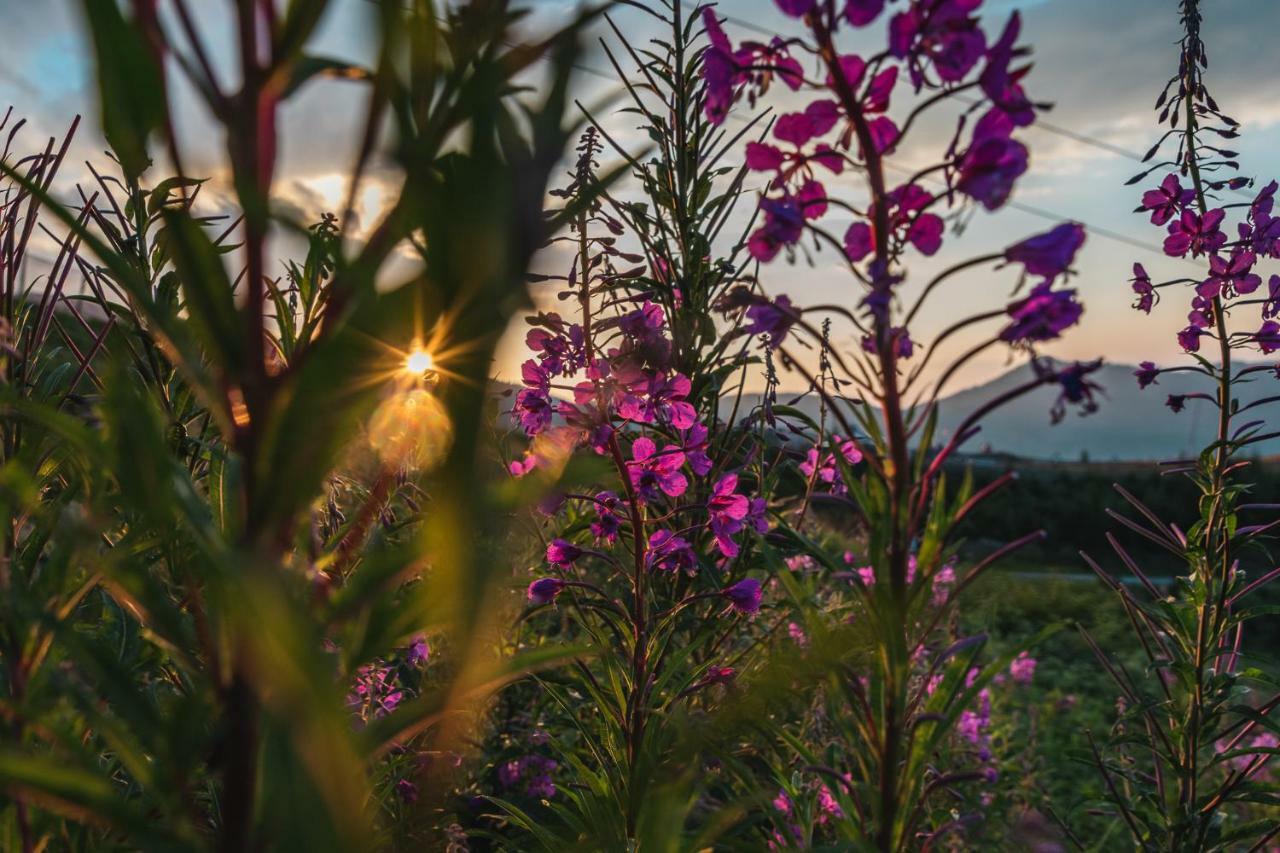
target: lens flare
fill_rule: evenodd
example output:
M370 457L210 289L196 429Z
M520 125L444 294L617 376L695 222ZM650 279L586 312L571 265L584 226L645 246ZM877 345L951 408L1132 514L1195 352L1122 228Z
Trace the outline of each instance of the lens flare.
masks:
M384 463L398 468L425 471L435 467L447 453L453 441L453 426L444 405L428 390L417 388L395 393L386 399L374 414L369 424L368 437L371 446Z
M405 360L405 369L410 373L419 376L423 376L434 370L434 360L431 354L423 349L415 347L408 355Z

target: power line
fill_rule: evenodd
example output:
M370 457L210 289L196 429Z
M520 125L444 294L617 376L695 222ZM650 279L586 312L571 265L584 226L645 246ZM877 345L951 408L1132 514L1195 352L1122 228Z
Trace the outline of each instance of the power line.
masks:
M1045 132L1061 136L1072 140L1140 163L1144 162L1143 154L1088 135L1037 118L1032 127ZM747 30L772 37L777 34L762 26L740 18L721 15L725 21ZM976 99L971 99L957 95L957 99L973 105L980 102ZM688 6L688 0L681 0L682 4Z
M1131 247L1166 257L1161 247L1137 239L1115 230L1095 225L1085 220L1014 200L1008 200L1006 206L1049 221L1060 222L1067 220L1077 221L1084 225L1088 233ZM1141 155L1096 139L1038 121L1035 125L1047 131L1068 137L1119 155L1142 161ZM617 82L617 74L579 63L572 63L575 70L612 82ZM730 16L723 16L725 20L758 33L771 36L775 33L757 24ZM749 120L741 116L730 113L729 118L746 124ZM891 163L886 163L889 168L906 173L911 171ZM689 0L680 0L682 5L690 7ZM364 0L376 4L380 0ZM503 42L509 47L516 46L508 42Z

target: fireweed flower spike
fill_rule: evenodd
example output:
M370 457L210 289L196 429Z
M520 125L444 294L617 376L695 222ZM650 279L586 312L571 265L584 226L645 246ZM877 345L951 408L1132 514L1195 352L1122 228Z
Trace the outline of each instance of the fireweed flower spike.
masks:
M785 452L764 442L757 424L727 414L722 404L734 377L754 358L761 342L749 338L727 347L740 329L782 343L796 318L784 297L773 303L754 293L754 258L792 251L808 223L829 213L824 189L814 176L847 169L845 156L808 139L814 133L834 134L839 112L819 103L779 124L776 134L757 140L747 156L787 187L753 227L715 240L707 224L727 215L743 186L719 172L724 136L715 130L736 103L762 96L775 82L797 90L806 73L783 39L734 44L709 7L689 22L683 3L646 5L659 17L669 16L670 38L641 54L624 42L614 58L629 54L652 84L627 88L660 151L635 165L644 202L637 204L630 190L616 198L597 173L597 161L610 139L597 130L584 133L569 185L551 195L565 203L548 217L569 217L570 231L553 242L573 252L566 273L545 276L574 315L545 312L529 319L531 363L516 413L536 447L548 431L565 429L577 453L599 456L573 472L588 472L592 483L550 516L533 518L551 542L546 558L553 567L574 572L543 579L530 597L548 603L569 586L590 592L553 616L536 611L520 625L554 624L557 640L592 643L598 654L566 674L585 701L610 702L597 692L599 684L622 684L624 714L588 714L591 739L618 747L607 767L588 784L619 804L615 837L632 842L651 797L643 793L649 771L685 757L670 754L663 729L685 699L707 709L723 699L724 690L689 692L705 676L723 684L729 673L708 674L705 657L667 652L701 644L709 617L726 605L722 590L733 560L754 566L772 515L765 469ZM719 628L734 661L750 667L766 629L745 619ZM566 743L566 775L595 759ZM732 303L742 322L717 327L714 305ZM567 815L587 801L561 798ZM538 714L558 713L539 702Z
M744 288L731 290L720 310L745 317L744 332L765 336L766 353L775 350L824 403L820 435L829 436L828 421L839 420L841 438L834 447L797 424L807 443L794 459L808 496L859 509L860 533L876 545L855 572L831 573L851 581L858 607L870 609L875 661L847 685L850 692L872 697L864 724L841 745L860 757L848 764L851 791L869 791L858 818L833 800L819 811L867 849L907 849L928 833L918 797L935 756L920 756L913 735L922 717L958 719L969 696L950 678L945 693L924 694L929 667L961 666L940 635L957 597L956 569L943 572L960 512L937 498L952 453L978 432L982 417L1047 385L1058 389L1049 417L1059 420L1070 405L1087 414L1098 407L1097 363L1054 365L1037 357L1035 349L1078 323L1083 310L1075 290L1061 286L1085 240L1082 226L1068 222L979 259L941 264L945 272L919 289L909 269L914 260L947 252L947 219L1003 207L1028 167L1028 149L1018 138L1039 110L1025 89L1029 69L1018 15L1005 16L999 31L986 32L981 0L778 3L778 8L797 22L798 36L787 41L792 56L812 62L799 88L807 99L783 112L770 135L747 148L747 166L763 180L758 224L746 247L761 265L794 259L801 244L840 252L855 293L842 305L813 307L849 323L854 346L846 352L804 320L808 312L780 296L772 302ZM937 367L942 378L928 383L921 374L937 349L912 322L916 309L952 277L998 261L1029 281L1011 304L987 306L957 321L947 336L986 324L974 353L1000 341L1033 358L1033 378L978 408L938 449L933 421L942 388L971 355ZM906 141L920 115L961 90L980 98L932 155L918 135ZM863 182L865 192L844 201L813 185L835 170ZM832 562L820 546L806 544L787 558L823 573ZM792 343L818 346L821 356L816 374L793 355ZM739 582L721 594L739 594L751 609L758 606L759 583ZM888 37L859 57L841 48L844 42ZM843 440L869 449L866 460L843 454ZM740 520L709 507L714 524L735 526ZM889 175L920 174L921 179L893 185ZM789 826L779 830L786 844L811 838L791 835ZM884 25L854 35L847 29L883 21ZM893 161L910 144L910 164ZM843 218L837 231L828 226L835 211ZM849 418L849 397L864 401ZM831 719L844 717L848 709L830 707ZM791 523L803 525L805 501ZM789 512L777 511L781 526L792 520ZM918 603L927 615L906 617ZM787 799L789 821L798 812Z
M1241 775L1224 774L1213 752L1221 750L1219 732L1251 727L1262 709L1280 705L1280 697L1264 695L1238 666L1240 648L1246 644L1254 611L1241 578L1259 566L1245 542L1252 530L1236 523L1239 496L1254 488L1245 478L1252 469L1237 458L1268 431L1261 421L1240 426L1233 423L1239 411L1272 404L1273 398L1241 406L1237 394L1258 368L1239 365L1235 351L1255 348L1266 355L1280 347L1280 325L1271 320L1276 292L1269 279L1266 298L1255 296L1262 288L1261 264L1276 259L1280 229L1272 215L1277 182L1266 183L1248 204L1223 204L1229 193L1242 193L1250 183L1236 173L1235 153L1217 146L1239 135L1239 123L1223 114L1203 79L1208 64L1199 0L1179 0L1183 36L1178 66L1157 101L1160 123L1169 128L1145 158L1157 164L1129 181L1135 183L1166 167L1167 173L1142 193L1138 211L1165 228L1164 253L1200 265L1202 274L1166 284L1187 282L1187 325L1176 334L1179 346L1196 357L1185 366L1165 368L1197 374L1215 382L1214 392L1169 394L1165 405L1177 414L1193 400L1198 408L1217 410L1215 441L1187 463L1185 472L1198 492L1195 523L1185 535L1133 500L1138 515L1124 523L1176 532L1168 537L1152 534L1184 562L1187 584L1168 596L1152 590L1154 601L1125 593L1125 607L1141 617L1132 622L1141 647L1159 651L1150 659L1151 683L1126 681L1122 689L1143 710L1130 710L1118 724L1152 740L1148 748L1136 748L1132 738L1095 752L1100 774L1109 779L1117 756L1129 762L1124 789L1109 788L1118 808L1134 814L1133 802L1160 804L1142 812L1141 824L1127 822L1134 845L1218 850L1221 838L1242 849L1262 849L1274 833L1248 824ZM1149 313L1157 301L1149 274L1135 263L1132 284L1138 309ZM1162 370L1145 360L1134 373L1140 388L1155 384ZM1179 709L1152 729L1145 709L1157 704ZM1132 555L1113 542L1121 566L1137 573ZM1107 654L1094 647L1108 671L1115 673ZM1249 317L1261 305L1261 328ZM1223 657L1204 650L1236 649ZM1247 695L1250 707L1240 707L1236 697ZM1239 216L1233 229L1225 220Z

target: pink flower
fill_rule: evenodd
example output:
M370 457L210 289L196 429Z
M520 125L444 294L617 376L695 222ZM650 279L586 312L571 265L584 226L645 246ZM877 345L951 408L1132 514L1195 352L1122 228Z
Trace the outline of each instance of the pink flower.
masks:
M801 147L813 139L824 136L832 130L842 116L839 106L835 100L823 99L810 103L803 112L782 114L774 125L773 135L780 140Z
M1010 674L1015 683L1024 685L1031 684L1037 664L1036 659L1032 658L1027 651L1021 651L1010 664Z
M679 497L688 489L688 481L680 471L685 461L683 452L675 445L668 445L659 453L652 439L642 437L635 440L632 446L632 461L627 463L628 476L642 501L652 501L658 499L661 493L671 497Z
M1181 187L1177 174L1171 173L1166 177L1158 188L1146 191L1142 198L1142 208L1151 211L1151 222L1156 225L1163 225L1189 205L1194 200L1195 194L1193 189Z
M782 13L789 16L798 18L807 14L813 10L816 0L776 0L776 4Z
M683 571L688 574L692 574L696 567L696 559L690 542L666 529L661 529L654 532L649 538L646 564L650 567L672 572Z
M716 482L707 506L710 517L710 525L719 550L725 557L736 557L739 552L739 547L732 536L741 530L750 507L748 499L744 496L735 493L738 481L737 474L727 474Z
M583 552L581 548L561 538L556 538L546 547L546 559L553 566L557 568L567 568L582 556Z
M1175 257L1183 257L1190 251L1193 257L1217 251L1226 243L1226 235L1219 229L1226 212L1222 209L1216 209L1206 212L1202 217L1188 208L1174 221L1168 227L1169 236L1165 239L1163 248L1166 254Z
M1212 299L1216 296L1228 297L1251 294L1261 286L1261 277L1251 272L1257 257L1251 252L1243 249L1232 253L1229 259L1223 259L1218 253L1209 257L1210 275L1196 289L1198 294L1206 299Z

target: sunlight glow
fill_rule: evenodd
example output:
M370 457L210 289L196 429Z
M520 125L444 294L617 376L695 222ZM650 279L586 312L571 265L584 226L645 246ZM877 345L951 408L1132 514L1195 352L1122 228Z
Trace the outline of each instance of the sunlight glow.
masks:
M434 360L430 353L423 349L415 347L407 356L405 362L405 369L409 372L419 376L423 376L434 369Z

